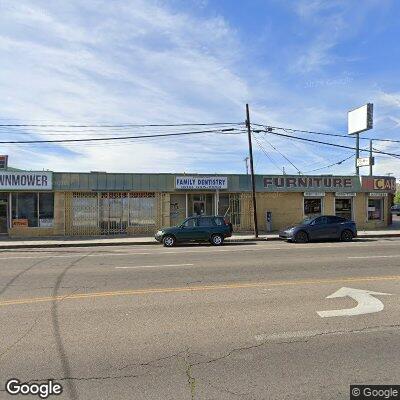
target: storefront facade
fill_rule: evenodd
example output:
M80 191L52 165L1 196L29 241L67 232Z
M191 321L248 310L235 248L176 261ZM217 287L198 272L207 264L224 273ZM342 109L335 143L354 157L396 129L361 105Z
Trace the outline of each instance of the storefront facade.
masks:
M153 234L159 227L175 225L190 215L213 214L223 215L230 219L236 231L248 231L252 229L252 202L250 176L230 174L218 175L146 174L118 174L97 172L87 173L71 173L11 171L0 171L0 235L15 237L111 235ZM321 176L256 175L257 211L260 231L277 230L306 218L324 214L335 215L355 220L359 229L371 229L382 228L391 223L390 209L395 191L395 177ZM267 211L271 217L271 224L266 223Z

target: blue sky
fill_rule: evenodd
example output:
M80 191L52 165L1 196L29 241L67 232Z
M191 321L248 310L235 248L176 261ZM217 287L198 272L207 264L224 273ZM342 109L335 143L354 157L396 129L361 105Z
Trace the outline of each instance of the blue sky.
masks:
M398 72L400 57L398 44L400 5L397 1L351 0L246 1L174 0L153 1L121 0L50 1L1 0L0 7L0 118L2 122L30 122L113 123L238 122L243 121L245 102L250 104L252 121L276 126L341 133L346 133L348 110L369 102L375 105L375 128L363 136L398 139L400 120L400 79ZM211 135L114 144L3 146L0 152L10 154L10 164L21 168L69 171L104 170L111 172L243 172L247 148L245 135ZM268 142L285 154L301 171L306 172L349 157L352 151L302 143L257 135L268 156L254 143L256 173L279 173L283 166L288 174L297 172ZM15 130L1 129L2 139L56 138L53 131L46 129ZM377 174L395 173L399 177L399 159L379 156L375 170ZM354 170L352 160L318 173L352 174ZM376 147L400 154L400 145L376 143ZM354 142L348 139L321 138L352 146ZM92 137L98 133L78 132L74 136L69 133L68 137Z

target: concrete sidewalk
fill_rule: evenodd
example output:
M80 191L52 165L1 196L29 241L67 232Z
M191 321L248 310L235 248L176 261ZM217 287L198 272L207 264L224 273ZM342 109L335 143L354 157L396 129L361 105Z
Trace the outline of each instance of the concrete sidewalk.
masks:
M140 245L160 245L153 237L144 236L142 237L94 237L89 238L85 237L69 237L30 239L4 239L0 240L0 250L5 249L28 248L46 248L69 247L82 247L105 246ZM265 234L261 234L257 239L250 233L238 234L226 239L226 243L236 243L247 242L268 241L281 240L277 233ZM386 230L364 231L358 231L358 238L377 238L400 237L400 229L384 229Z

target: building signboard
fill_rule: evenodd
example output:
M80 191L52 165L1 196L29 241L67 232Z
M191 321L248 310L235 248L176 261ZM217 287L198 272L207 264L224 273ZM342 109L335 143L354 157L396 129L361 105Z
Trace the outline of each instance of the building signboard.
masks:
M335 197L356 197L357 193L353 192L336 192L335 195Z
M283 175L285 176L264 176L263 181L264 188L270 191L302 191L311 190L324 191L353 190L351 191L358 190L360 187L359 180L355 177L343 176L289 176Z
M52 190L52 172L45 171L41 172L22 172L0 171L0 190L22 190L26 191L35 190Z
M384 192L385 193L373 192L368 194L370 195L368 196L373 197L387 197L388 195L388 193Z
M394 193L396 190L396 179L393 177L362 177L362 189L381 191L384 191Z
M2 170L7 169L8 165L8 156L6 155L0 155L0 170Z
M199 189L209 189L213 190L222 189L228 189L228 178L220 176L205 177L189 176L175 176L175 189L186 189L190 190Z
M373 157L366 157L364 158L357 158L356 163L357 166L360 167L366 166L375 165L375 158Z
M304 197L323 197L325 196L325 192L304 192Z

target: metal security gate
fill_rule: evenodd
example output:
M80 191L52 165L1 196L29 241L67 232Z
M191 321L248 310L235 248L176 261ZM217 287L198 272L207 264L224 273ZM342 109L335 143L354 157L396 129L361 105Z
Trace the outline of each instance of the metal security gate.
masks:
M128 193L108 193L101 193L99 201L99 224L102 235L121 234L126 233L129 222L129 197Z
M161 194L142 192L103 192L99 193L87 192L73 192L65 194L65 233L68 235L101 235L136 234L153 233L161 223L162 208L161 203Z
M241 224L241 203L240 194L236 193L231 193L229 194L225 193L220 195L219 193L218 214L226 217L232 224L236 230L240 228Z

